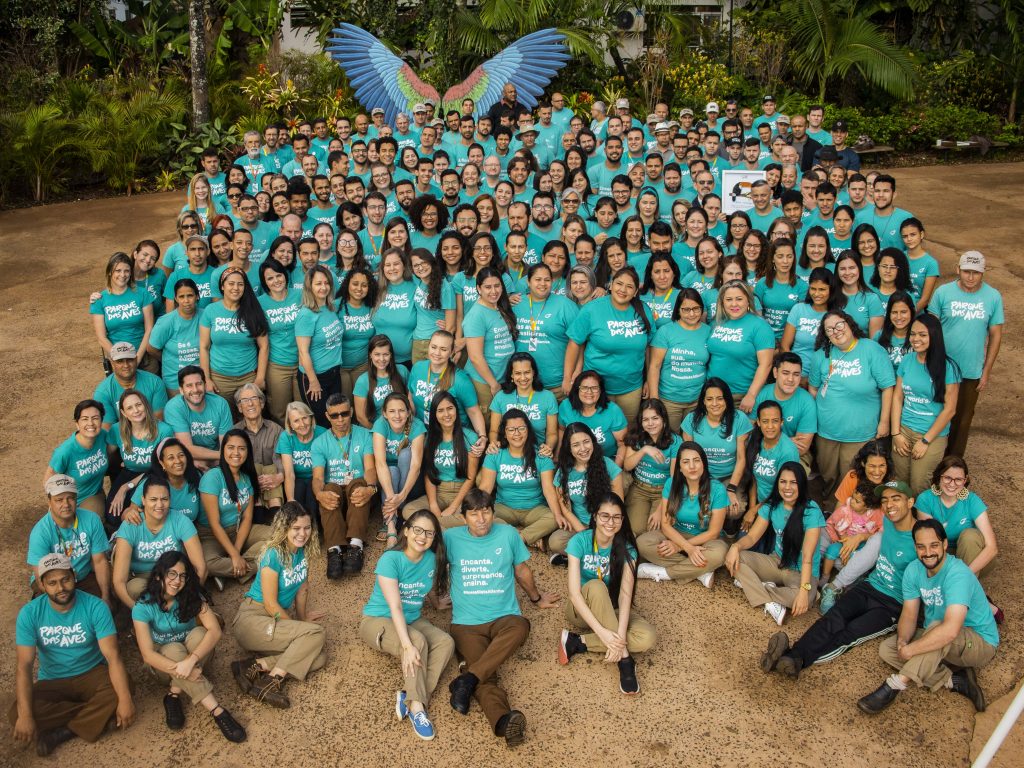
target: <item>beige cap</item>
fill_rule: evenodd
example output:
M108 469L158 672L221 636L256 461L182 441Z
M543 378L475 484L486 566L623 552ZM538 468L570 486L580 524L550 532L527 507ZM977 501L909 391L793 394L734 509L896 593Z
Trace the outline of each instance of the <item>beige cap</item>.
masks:
M42 577L45 573L55 570L62 570L73 571L72 564L68 556L62 553L50 553L41 558L37 565L37 576Z
M74 478L65 474L55 474L47 479L44 485L45 491L48 496L54 496L65 493L78 493L77 484Z
M986 272L986 261L985 257L981 252L974 250L963 252L959 260L958 269L963 270L974 271L982 273Z
M137 354L137 350L135 346L129 342L119 342L112 345L109 354L109 360L114 361L136 358Z

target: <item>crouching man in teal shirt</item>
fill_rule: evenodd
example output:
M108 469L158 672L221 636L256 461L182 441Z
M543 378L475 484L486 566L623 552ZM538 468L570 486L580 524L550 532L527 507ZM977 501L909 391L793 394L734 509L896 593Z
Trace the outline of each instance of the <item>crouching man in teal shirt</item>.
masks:
M45 757L59 745L77 736L89 742L96 742L113 717L118 727L127 728L136 717L126 670L118 653L115 625L107 605L99 598L76 590L75 573L70 559L64 553L50 553L40 559L37 566L37 578L44 593L27 604L19 611L16 627L17 662L16 681L16 699L9 713L15 740L23 742L35 741L37 754ZM38 680L33 684L32 673L37 654L39 659Z

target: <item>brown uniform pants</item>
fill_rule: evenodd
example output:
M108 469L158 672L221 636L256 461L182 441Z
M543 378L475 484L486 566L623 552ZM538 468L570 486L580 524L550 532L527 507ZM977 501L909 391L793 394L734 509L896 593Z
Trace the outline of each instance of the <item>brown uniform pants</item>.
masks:
M84 673L73 677L49 680L38 680L33 685L32 702L33 716L39 733L62 727L66 727L87 742L96 742L117 710L118 699L110 680L108 667L102 663ZM9 719L13 726L17 719L17 701L9 709Z
M321 503L320 513L324 534L324 542L327 549L349 545L350 538L356 538L365 542L367 538L368 517L372 497L359 506L351 501L352 494L355 489L368 486L364 478L357 478L344 486L334 483L326 483L323 489L339 494L340 502L337 508L333 510L328 509Z
M269 669L279 668L299 680L304 680L308 673L322 668L327 661L323 649L325 638L324 627L319 623L288 619L276 620L267 614L263 604L247 597L243 599L232 625L232 631L237 642L245 650L264 655L259 658Z
M467 665L465 671L474 674L479 681L473 696L486 716L493 731L501 717L511 711L507 694L499 685L497 670L527 639L530 629L530 623L525 617L509 615L485 624L475 625L451 624L451 633L457 652Z

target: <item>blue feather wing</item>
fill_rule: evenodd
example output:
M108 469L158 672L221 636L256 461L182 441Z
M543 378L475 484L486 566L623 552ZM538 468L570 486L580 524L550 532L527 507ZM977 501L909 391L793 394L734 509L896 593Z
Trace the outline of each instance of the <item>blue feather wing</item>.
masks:
M519 101L531 109L535 107L543 93L557 73L570 59L565 44L565 36L552 27L524 36L490 59L484 62L481 67L488 77L486 88L477 102L477 110L481 115L501 99L502 91L506 83L512 83L517 89Z

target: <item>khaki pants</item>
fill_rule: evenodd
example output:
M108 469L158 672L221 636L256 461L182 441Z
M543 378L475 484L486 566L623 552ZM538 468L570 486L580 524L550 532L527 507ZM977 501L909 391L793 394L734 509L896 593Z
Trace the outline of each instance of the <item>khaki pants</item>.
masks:
M627 516L633 532L637 537L649 531L649 516L660 511L662 499L662 489L634 479L625 497Z
M839 482L849 470L853 459L866 442L840 442L824 438L819 435L815 439L815 452L819 470L822 476L824 484L824 498L831 498Z
M261 505L271 510L276 510L284 503L284 485L282 481L280 485L268 491L260 491L259 494ZM273 464L268 465L256 464L255 466L258 475L273 475L277 474L281 471Z
M899 673L921 686L936 691L944 687L953 672L944 662L960 667L977 669L985 666L994 658L996 650L971 628L963 627L951 643L933 651L919 654L905 662L898 654L898 634L892 635L881 643L879 650L882 660L899 671ZM930 631L934 626L925 630L918 629L913 636L915 640Z
M489 424L489 406L493 398L493 395L488 384L479 382L475 379L471 379L478 399L478 404L484 419L484 424Z
M340 368L339 372L341 383L341 391L351 400L355 382L361 374L368 370L368 365L366 362L352 368Z
M550 509L545 505L539 505L529 509L514 509L503 504L495 503L494 508L495 516L506 523L522 528L521 534L527 545L532 545L556 530L558 526Z
M454 651L455 645L453 639L444 631L435 627L423 617L406 626L409 638L419 654L421 664L412 675L404 678L405 692L409 701L414 701L426 706L429 702L432 694ZM403 649L393 621L390 617L374 617L364 616L359 626L359 636L370 647L393 656L401 661Z
M84 741L95 743L104 732L117 707L118 699L110 680L108 668L103 662L84 673L73 677L48 680L38 680L32 684L32 710L38 734L65 726ZM8 714L11 725L15 724L18 716L17 701L13 701Z
M651 531L636 538L640 557L644 560L653 564L664 567L673 581L685 582L714 571L723 565L728 548L725 542L720 539L711 540L702 545L707 564L702 568L695 566L687 555L681 552L669 557L664 557L658 554L657 547L666 538L661 531Z
M568 543L576 533L575 531L561 529L559 528L552 533L548 540L548 550L553 553L558 553L565 554Z
M226 553L210 528L203 526L197 526L209 576L233 578L233 568L231 559ZM242 549L241 554L248 564L247 574L238 580L243 583L254 577L257 562L262 550L263 544L272 532L270 526L253 524ZM225 530L233 542L237 529L237 525Z
M163 645L154 644L154 649L164 657L176 663L182 661L200 645L206 634L206 627L198 626L189 632L183 642L176 642ZM201 675L198 680L178 679L173 679L163 671L153 668L154 673L163 682L181 690L189 697L193 704L198 703L212 693L213 687L205 675ZM199 659L196 666L200 668L205 668L212 659L215 648L208 655Z
M236 391L246 384L254 382L256 377L255 370L239 376L227 376L211 370L211 379L216 388L218 394L226 400L230 408L233 422L237 422L241 418L234 397Z
M789 608L791 608L800 589L800 571L780 567L780 557L773 555L765 555L747 550L740 553L740 564L736 576L751 606L757 607L769 602L775 602ZM817 585L812 579L812 588L808 595L810 607L816 599ZM772 582L778 586L764 586L764 582Z
M608 588L602 579L592 579L581 587L583 600L602 626L614 632L618 631L618 615L612 603ZM627 630L626 642L629 654L642 653L653 647L656 635L654 627L631 610ZM564 606L564 617L575 629L588 631L581 636L589 652L604 653L608 650L599 637L577 613L570 599L566 600Z
M676 434L680 434L681 422L696 406L696 401L684 403L667 400L662 400L668 414L671 431Z
M467 663L464 671L474 675L479 681L474 693L474 697L494 730L500 718L511 711L507 693L500 687L497 675L497 669L525 643L530 631L530 622L523 616L511 615L502 617L486 624L474 625L451 624L451 634L458 654Z
M283 366L270 362L268 366L266 383L267 387L266 393L268 410L272 418L280 424L284 425L286 408L289 403L301 400L297 379L297 366Z
M891 460L896 480L907 482L916 497L920 492L928 489L931 483L932 473L945 454L947 442L947 437L938 437L927 446L926 454L920 459L913 459L910 455L904 456L899 455L894 449L891 453ZM900 434L909 441L911 448L924 435L905 426L901 426Z
M639 387L633 391L617 395L609 395L609 399L617 404L623 412L628 424L632 424L635 420L639 411L642 389Z
M126 583L126 590L128 594L136 602L145 590L149 579L149 574L143 575L132 575Z
M955 551L956 556L969 566L973 562L985 547L984 537L978 528L970 528L961 532L957 540ZM991 573L996 559L992 559L977 575L979 579Z
M355 489L367 486L364 478L358 478L343 486L333 483L327 483L323 489L337 493L340 497L339 506L333 510L327 509L324 505L320 505L321 522L323 527L325 548L339 547L348 545L351 538L356 538L366 542L367 536L368 518L372 497L360 506L351 501L352 494Z
M964 456L971 426L973 419L979 394L978 387L980 379L963 379L959 386L955 414L951 422L946 451L947 455Z
M445 481L438 484L436 491L438 506L443 510L449 506L458 495L463 485L463 481ZM401 511L403 518L407 520L416 512L429 509L429 503L425 495L405 505ZM451 515L443 515L438 519L443 529L458 527L466 524L465 518L460 510Z
M427 359L430 338L426 339L414 339L412 343L411 354L411 362L414 366L418 362Z
M308 673L315 671L324 666L326 659L323 649L325 638L324 627L319 623L288 619L275 620L267 614L263 604L245 597L232 623L232 631L237 642L244 650L264 655L258 659L269 669L279 668L299 680L304 680Z

